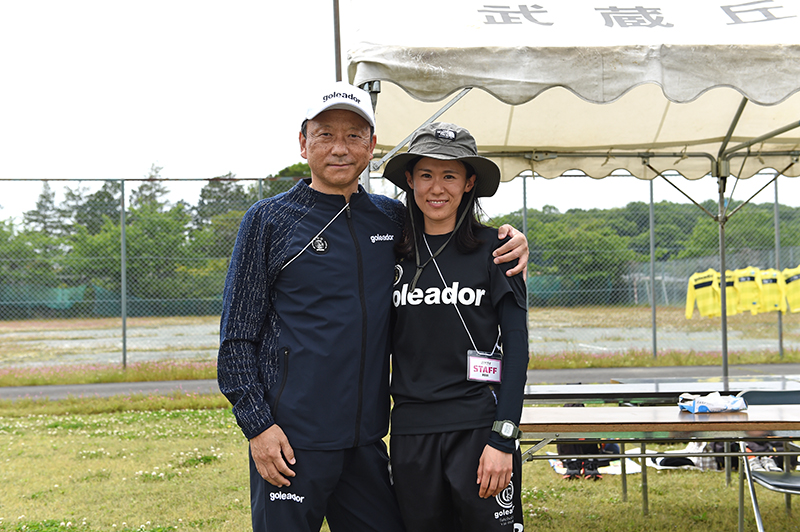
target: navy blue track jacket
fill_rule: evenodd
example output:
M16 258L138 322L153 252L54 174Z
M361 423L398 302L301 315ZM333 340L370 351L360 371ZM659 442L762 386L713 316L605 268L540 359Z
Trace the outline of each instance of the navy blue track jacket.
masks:
M288 192L257 202L247 211L241 224L226 280L218 362L219 387L233 405L233 411L245 436L250 440L277 422L293 446L300 449L333 450L373 443L387 434L389 414L389 322L394 260L393 246L401 231L404 208L400 202L360 190L351 196L348 208L342 195L327 195L312 189L302 180Z

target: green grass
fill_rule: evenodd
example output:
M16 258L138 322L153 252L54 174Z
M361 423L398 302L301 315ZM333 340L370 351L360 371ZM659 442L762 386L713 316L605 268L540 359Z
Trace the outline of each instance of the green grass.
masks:
M623 352L596 354L590 354L578 352L568 352L551 355L531 355L529 362L528 369L563 369L617 367L661 367L684 366L722 366L722 356L720 352L670 351L661 351L655 359L650 351L628 350ZM729 365L748 364L800 363L800 350L794 349L785 349L783 358L777 352L765 351L750 351L740 352L732 351L728 353L728 361Z
M24 403L16 416L0 415L0 531L61 531L72 528L88 532L111 531L241 531L250 528L247 457L247 444L228 408L190 408L56 415L42 413ZM737 529L737 478L727 487L723 473L679 470L663 471L648 470L649 515L642 515L641 475L629 475L627 501L623 500L620 477L607 475L599 482L563 480L541 459L523 465L523 507L527 530L568 531L709 531ZM796 530L797 520L785 515L782 495L759 489L759 499L767 530ZM104 409L107 401L83 398L85 412ZM754 529L752 511L746 511L747 529Z
M15 418L41 415L70 416L126 412L169 411L187 409L199 410L229 408L230 404L226 398L220 394L203 394L179 392L166 394L137 394L87 398L75 397L54 401L43 399L0 400L0 418Z
M628 475L627 501L623 501L621 477L608 475L596 482L582 480L566 481L557 476L544 461L523 465L523 502L526 530L569 531L585 530L614 532L637 531L704 531L737 530L738 478L734 475L730 486L726 485L724 472L689 470L648 470L648 515L644 515L641 488L641 475ZM797 519L787 516L783 507L783 495L761 489L757 492L766 530L779 531L797 530ZM749 505L745 512L745 530L754 530L756 526ZM745 495L745 504L750 504L749 496Z
M228 409L165 410L91 414L49 415L40 414L21 417L0 417L0 446L4 462L0 471L0 483L4 486L0 498L0 530L42 530L64 530L66 522L81 530L199 530L240 531L249 527L249 506L246 442Z
M34 386L41 385L160 381L208 379L216 379L216 360L165 360L131 363L125 368L118 364L84 364L26 367L14 367L0 368L0 386ZM654 359L651 352L630 350L625 352L599 355L576 352L560 353L556 355L532 355L529 362L529 369L592 368L597 367L635 367L721 365L721 353L685 351L662 352ZM731 365L746 364L800 363L800 350L786 349L782 359L776 352L730 352L728 360Z
M162 395L137 395L100 398L71 398L59 401L37 400L0 401L0 531L53 532L73 528L89 532L160 532L168 530L238 531L250 528L246 441L236 425L227 401L222 395L177 393ZM627 500L623 500L620 477L606 476L601 482L564 481L541 459L523 466L523 507L527 530L570 531L711 531L736 529L738 484L726 485L723 473L692 471L649 471L649 515L643 516L640 475L629 476ZM0 369L0 386L204 379L216 379L215 361L165 361L130 364L125 370L118 365L81 365ZM718 353L668 352L653 360L651 353L630 351L602 357L576 353L532 357L530 368L661 366L720 364ZM542 326L602 326L607 316L588 309L531 310L531 320ZM797 521L785 515L782 495L759 489L759 499L767 530L797 530ZM729 364L800 362L800 352L788 349L783 359L770 352L729 353ZM706 331L720 327L715 320L684 320L678 312L661 312L659 326ZM649 327L648 309L617 309L611 322L633 327ZM743 316L733 324L747 334L762 336L769 327L771 316ZM25 329L51 330L53 323L24 324ZM797 316L787 317L787 338L798 333L790 327ZM752 511L746 511L747 529L754 529ZM85 324L91 328L111 326L104 322Z
M28 386L62 384L81 384L102 383L216 379L216 360L162 360L131 363L124 369L121 364L81 364L26 367L12 367L0 368L0 386Z

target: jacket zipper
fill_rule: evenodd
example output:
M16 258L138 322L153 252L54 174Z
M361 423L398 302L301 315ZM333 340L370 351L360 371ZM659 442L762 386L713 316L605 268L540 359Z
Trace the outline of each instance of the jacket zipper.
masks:
M273 419L275 419L280 399L287 382L288 377L289 347L283 347L283 367L281 385L276 396L272 409L272 413Z
M355 246L357 261L358 285L362 316L361 347L360 371L358 385L358 402L357 407L355 433L353 447L358 447L360 439L360 428L362 415L363 387L367 350L367 310L364 285L362 255L353 223L349 203L346 208L346 216L350 232Z

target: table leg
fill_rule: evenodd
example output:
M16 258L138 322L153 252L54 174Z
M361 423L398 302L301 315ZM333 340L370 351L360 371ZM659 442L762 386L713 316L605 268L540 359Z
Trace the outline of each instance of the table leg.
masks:
M627 502L627 473L626 466L625 447L625 443L620 443L621 476L622 486L622 498L623 502Z
M641 463L642 487L642 495L643 515L648 516L648 492L647 475L646 452L646 444L642 442L641 447L641 456L642 454Z
M724 461L726 480L726 487L731 485L731 456L725 456ZM724 453L731 453L731 446L730 442L725 441L724 444Z
M744 457L739 457L739 492L738 496L739 500L738 509L738 531L743 532L744 528L744 473L742 461Z

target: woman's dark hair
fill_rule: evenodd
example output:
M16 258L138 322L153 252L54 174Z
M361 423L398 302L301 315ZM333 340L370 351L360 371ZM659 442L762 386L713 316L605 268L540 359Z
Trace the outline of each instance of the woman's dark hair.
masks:
M476 251L483 241L476 236L476 229L484 227L478 220L478 214L480 207L478 199L474 194L475 188L464 194L457 210L457 219L461 216L465 209L470 209L463 222L456 229L453 239L458 251L463 254L467 254ZM406 200L407 212L401 237L395 246L395 252L397 256L409 260L415 260L415 252L414 239L421 244L424 231L424 218L421 210L417 205L412 191L406 191ZM421 157L408 161L407 170L413 174L413 168ZM476 174L470 164L462 162L466 168L466 175L470 176Z

